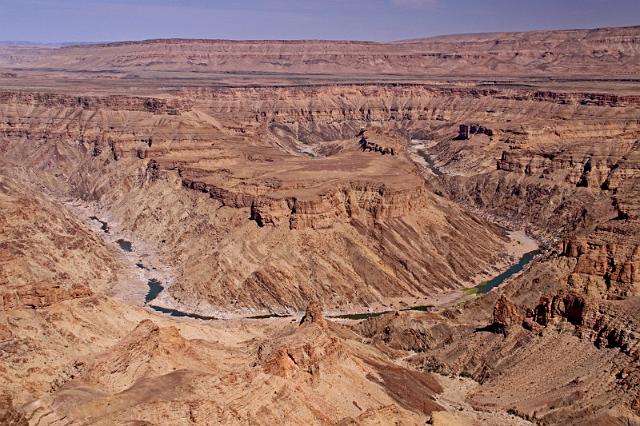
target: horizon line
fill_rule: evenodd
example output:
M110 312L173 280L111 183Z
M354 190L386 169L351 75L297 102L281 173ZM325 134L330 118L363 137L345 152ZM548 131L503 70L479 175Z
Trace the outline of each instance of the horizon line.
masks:
M636 25L609 26L582 28L553 28L537 29L517 31L489 31L462 33L446 33L414 38L380 41L360 39L304 38L297 39L295 38L266 38L260 39L254 38L248 39L216 38L186 37L157 37L134 39L110 40L82 41L41 41L19 40L0 40L0 45L5 45L44 47L56 48L89 45L115 45L119 44L153 42L170 41L181 41L244 42L331 42L354 43L385 44L418 42L438 38L456 36L478 36L482 35L487 36L501 34L517 34L551 32L592 31L611 29L631 29L640 28L640 24Z

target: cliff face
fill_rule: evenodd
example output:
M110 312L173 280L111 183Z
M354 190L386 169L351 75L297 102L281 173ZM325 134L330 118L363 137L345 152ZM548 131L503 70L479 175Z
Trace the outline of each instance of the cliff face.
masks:
M346 223L353 218L361 218L365 220L382 220L403 216L427 206L427 194L425 186L419 184L410 190L385 187L384 183L368 182L348 182L340 187L322 193L312 199L305 200L292 196L280 199L264 195L255 195L243 193L236 193L200 182L182 179L184 187L205 193L222 205L238 208L250 207L250 219L255 221L259 226L287 226L292 229L314 228L318 229L331 227L336 221Z
M522 119L519 125L495 126L495 135L491 139L485 136L467 141L457 141L441 132L432 134L438 143L428 151L436 163L444 165L449 172L445 180L450 195L461 202L477 206L496 215L524 221L544 229L550 234L567 235L578 229L588 229L606 219L629 216L623 210L635 211L637 195L629 186L638 181L636 162L639 122L622 109L617 117L610 116L616 108L595 107L586 109L583 114L592 114L594 120L588 121L576 114L573 108L559 109L546 118ZM505 121L515 121L516 117L510 118Z
M27 286L10 291L4 290L0 295L0 303L4 309L10 309L27 307L28 308L42 308L47 307L65 300L87 297L93 295L91 289L87 287L76 286L69 289L66 289L59 286L49 285L45 283L38 283L38 284Z
M7 162L40 170L51 189L98 202L127 230L155 243L182 277L169 291L188 310L197 305L203 312L301 309L311 295L326 301L333 310L352 303L383 306L392 298L417 298L463 285L480 270L492 271L492 263L505 259L503 232L435 195L407 154L408 139L403 128L411 122L380 102L379 94L390 98L391 104L406 96L409 103L436 102L433 92L421 88L399 89L354 88L344 91L344 103L357 104L363 96L372 102L370 116L358 119L336 110L337 88L183 91L178 100L168 99L166 105L191 104L190 111L146 110L141 98L117 98L126 107L122 110L110 99L96 98L86 104L74 104L73 97L18 96L3 107L3 151ZM363 150L356 135L360 126L377 117L385 119L365 131L370 142L395 149L392 156ZM305 113L298 105L315 97L319 105L308 105L314 112ZM255 97L281 100L261 104Z
M432 183L425 183L407 155L411 137L435 140L429 154L448 171L441 184L451 198L513 221L523 221L554 236L590 229L603 219L634 215L634 190L638 100L635 96L511 89L433 88L418 85L348 86L340 87L185 89L149 110L143 97L90 97L84 104L72 96L11 94L2 110L3 151L7 160L68 176L75 195L111 206L125 226L154 241L170 241L163 249L188 279L171 290L184 303L202 298L218 309L227 300L236 300L237 308L304 306L306 294L330 295L323 286L306 286L312 275L335 281L341 295L331 297L337 307L350 298L371 303L384 300L375 293L422 295L418 282L429 283L431 289L455 287L473 275L471 258L485 262L474 269L486 269L502 242L492 230L478 227L469 215L453 213L445 200L431 194ZM395 147L396 155L377 155L362 150L356 136L363 125L372 143ZM460 122L473 123L490 130L467 140L455 140ZM599 277L601 294L634 293L634 284L623 280L619 289L607 290L609 276ZM454 244L454 251L433 250L441 237L426 237L436 231ZM321 260L328 255L322 244L338 257L327 264L309 264L299 252ZM367 283L365 293L348 291L346 282ZM203 198L225 209L215 213L204 211ZM149 190L162 200L175 200L176 206L148 200ZM241 238L253 248L246 252L231 240ZM207 224L206 216L214 222L223 218L231 227ZM161 236L159 226L171 226L173 235ZM283 230L313 232L303 237ZM459 229L470 229L469 239L462 237ZM289 247L272 248L278 239ZM197 234L202 244L187 243ZM202 247L220 247L203 255ZM203 212L201 217L190 212L195 206ZM298 288L290 298L284 288ZM228 260L242 252L240 263ZM584 287L576 272L574 285ZM174 218L161 218L167 209ZM476 248L482 238L490 244ZM251 221L263 231L251 230Z
M64 208L41 194L27 192L28 184L3 177L1 182L2 272L13 264L15 247L49 261L21 277L29 284L16 287L13 282L0 282L0 384L0 423L9 425L48 424L70 421L79 423L116 424L134 421L152 423L181 423L187 419L194 423L272 423L282 420L282 413L294 412L299 423L312 423L319 418L328 423L348 422L354 419L384 423L400 420L415 424L432 411L441 408L434 399L443 389L432 375L414 371L394 362L381 351L363 345L348 329L324 319L319 305L311 305L301 325L294 324L288 319L272 322L265 327L265 321L177 321L105 296L100 277L87 281L87 287L65 287L65 283L83 280L87 263L99 273L101 265L91 263L104 254L106 248L97 242L81 248L82 258L75 258L69 239L58 238L58 232L90 234L81 223L65 213ZM41 268L53 272L64 270L66 260L73 261L75 266L59 285L37 282ZM6 201L16 187L20 192L23 217L17 216ZM124 267L121 256L110 256L100 260L110 267ZM30 216L47 221L48 226L36 230L24 219ZM401 387L420 390L419 397L403 391ZM255 392L272 397L256 399ZM21 228L29 231L26 236L17 231ZM122 279L124 285L131 286L130 279ZM325 407L324 414L312 407Z
M187 101L176 99L165 99L137 96L116 95L100 96L74 96L52 93L22 92L1 91L0 100L3 104L17 104L35 107L56 108L74 108L87 110L106 109L117 111L144 111L159 114L175 115L190 110L192 103Z
M388 219L401 217L426 208L428 200L425 188L420 186L414 189L398 190L385 188L384 184L373 184L366 182L352 182L347 186L340 188L334 193L321 194L316 200L299 200L295 198L280 201L259 199L251 203L251 218L257 222L258 226L288 224L291 229L317 228L327 228L337 221L347 222L353 219L384 221Z
M618 224L607 226L601 226L592 234L567 241L563 245L563 255L576 259L575 267L569 278L569 286L582 293L595 294L601 297L613 299L626 298L640 294L640 277L638 273L640 269L640 242L637 238L637 226L632 227Z
M543 31L524 33L501 33L443 37L392 43L351 42L343 41L236 41L214 40L155 40L66 47L55 49L29 49L3 48L0 58L1 63L79 70L150 70L211 72L250 71L292 73L337 74L413 74L450 75L488 74L493 75L556 75L570 68L575 74L632 74L637 71L637 45L639 37L639 27L562 31Z

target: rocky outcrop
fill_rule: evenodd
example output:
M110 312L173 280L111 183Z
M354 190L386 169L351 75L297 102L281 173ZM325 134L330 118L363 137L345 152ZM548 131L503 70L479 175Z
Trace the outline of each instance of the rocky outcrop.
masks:
M322 310L322 305L318 302L311 302L307 307L305 314L301 320L300 325L315 325L321 327L327 327L327 323L323 315Z
M329 368L340 359L346 356L346 348L341 341L331 330L330 325L323 316L321 305L317 302L310 302L299 325L300 329L296 331L281 342L276 344L269 354L265 354L266 347L261 345L258 349L258 361L266 373L286 378L290 378L297 374L302 373L308 374L313 381L318 381L322 365Z
M0 91L0 103L5 104L25 104L43 107L53 107L76 108L87 110L94 110L104 108L116 111L141 111L150 112L156 114L166 114L173 115L190 110L192 106L192 102L186 100L174 99L145 98L141 97L121 95L97 96L72 96L61 94L49 93Z
M562 247L562 255L576 260L575 266L568 282L570 287L576 291L611 299L625 298L640 294L640 243L636 237L636 228L628 224L601 226L592 234L587 237L578 237L564 241Z
M381 146L373 142L369 142L363 135L359 141L359 145L362 151L377 152L383 155L389 154L390 155L395 155L395 151L394 148Z
M485 135L491 137L494 135L494 131L491 129L478 124L461 124L459 127L459 132L455 139L458 140L466 140L470 139L475 135Z
M354 330L360 335L375 343L384 344L394 349L417 352L426 352L438 345L440 341L447 340L450 336L451 330L446 326L439 327L438 323L443 324L443 318L437 314L403 311L389 313L367 319L353 326Z
M434 398L434 394L442 392L442 388L434 378L429 374L391 364L369 352L374 347L361 344L357 336L343 326L322 319L319 304L309 304L303 323L289 333L272 342L266 342L259 347L256 366L266 373L274 376L288 384L304 382L309 383L315 388L320 388L333 378L344 376L348 378L350 388L373 385L391 397L393 401L405 409L425 415L441 408ZM360 382L362 376L366 382Z
M13 333L9 327L4 321L0 321L0 341L6 340L12 337Z
M321 366L333 363L344 355L345 349L339 339L335 337L331 337L315 342L308 342L300 344L292 344L281 346L265 357L262 366L265 372L274 375L286 378L290 378L297 374L302 373L309 375L314 380L318 380L321 372Z
M61 381L70 380L76 380L85 385L89 384L107 392L121 392L131 387L135 382L150 377L155 377L173 372L183 359L189 359L193 366L199 366L203 371L209 366L198 356L193 354L192 344L181 335L178 329L172 326L160 327L154 322L149 319L141 320L123 339L107 350L81 363L75 362L69 366L70 373L63 374Z
M58 285L54 285L44 283L36 285L20 287L12 291L5 291L0 292L0 305L4 309L31 308L35 309L48 307L54 304L67 300L88 297L93 295L93 291L88 287L77 285L67 289Z
M494 327L504 333L510 327L516 325L521 325L524 318L522 314L519 311L518 307L507 299L505 295L501 295L494 307L493 314L493 321L492 323Z
M548 179L557 178L558 183L563 183L580 188L591 188L611 190L620 186L615 175L622 174L632 175L631 170L619 171L620 154L624 155L624 150L619 153L611 153L611 156L591 156L589 152L557 155L558 154L537 152L523 147L513 147L508 151L503 151L496 163L497 170L526 175L542 179Z
M287 226L291 229L318 229L331 227L335 222L346 222L355 217L362 217L367 219L382 220L402 216L417 211L426 205L426 188L418 187L413 190L400 190L375 182L351 182L347 185L343 185L309 199L303 199L296 197L281 199L235 192L200 182L183 179L183 185L188 188L208 194L223 205L238 208L250 207L250 219L255 221L259 226Z
M160 168L158 164L155 160L151 159L147 164L146 170L145 173L145 180L148 182L154 182L158 180L160 176Z
M631 316L625 315L621 316L613 305L573 293L560 292L559 294L541 297L539 303L532 308L527 310L524 320L517 307L509 302L502 296L495 305L493 323L505 327L509 324L521 324L528 330L539 332L541 327L560 326L563 320L575 326L574 334L593 343L597 348L616 348L628 355L637 356L639 343L634 331L635 320Z

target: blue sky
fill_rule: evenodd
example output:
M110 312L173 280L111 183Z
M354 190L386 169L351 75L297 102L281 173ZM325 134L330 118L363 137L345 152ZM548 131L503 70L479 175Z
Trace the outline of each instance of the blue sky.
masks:
M314 0L238 0L234 1L206 0L0 0L0 40L54 42L134 40L138 39L179 37L190 38L263 39L350 39L387 41L443 34L496 31L520 31L537 29L582 28L609 26L640 25L640 0Z

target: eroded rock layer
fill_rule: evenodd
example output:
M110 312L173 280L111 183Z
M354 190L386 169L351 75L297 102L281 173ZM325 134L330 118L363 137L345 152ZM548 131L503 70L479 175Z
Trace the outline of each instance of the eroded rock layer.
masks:
M275 424L635 424L640 422L639 308L640 228L640 94L636 88L638 28L456 36L392 44L308 41L302 42L149 41L56 49L1 47L0 101L0 422L15 424ZM502 226L524 229L543 243L543 253L499 288L473 296L484 287L460 291L496 274L523 253ZM367 319L329 315L378 310ZM306 315L267 319L257 314L301 312ZM246 319L215 320L232 316L254 316Z
M3 107L3 150L7 161L19 168L27 165L50 174L52 189L88 200L96 200L126 228L159 246L180 270L181 278L168 291L182 303L206 309L302 309L309 297L320 297L331 307L384 303L389 297L420 297L458 287L494 263L505 259L503 231L452 206L448 200L435 195L408 154L408 128L424 122L417 117L401 117L379 101L382 94L392 102L437 103L436 98L452 94L419 87L382 90L371 87L338 89L254 89L184 92L166 104L192 105L188 111L148 110L149 98L92 98L83 103L64 96L15 95ZM350 104L365 102L372 117L336 115L334 101L338 95ZM376 155L360 146L357 129L363 126L370 142L394 149L394 155ZM326 99L328 110L319 117L303 112L312 106L297 106L309 99ZM255 96L283 99L266 105L252 101ZM243 99L241 104L226 106L232 99ZM63 175L71 185L59 184ZM461 91L462 96L476 96L471 92Z
M245 71L328 74L385 74L476 75L480 74L505 75L562 75L569 67L573 74L638 74L637 61L638 27L584 30L548 31L521 33L497 33L457 36L445 36L391 43L336 41L239 41L217 40L151 40L140 42L124 42L84 46L70 46L57 49L39 48L28 50L10 46L1 51L0 62L5 64L77 70L143 70L217 72Z

